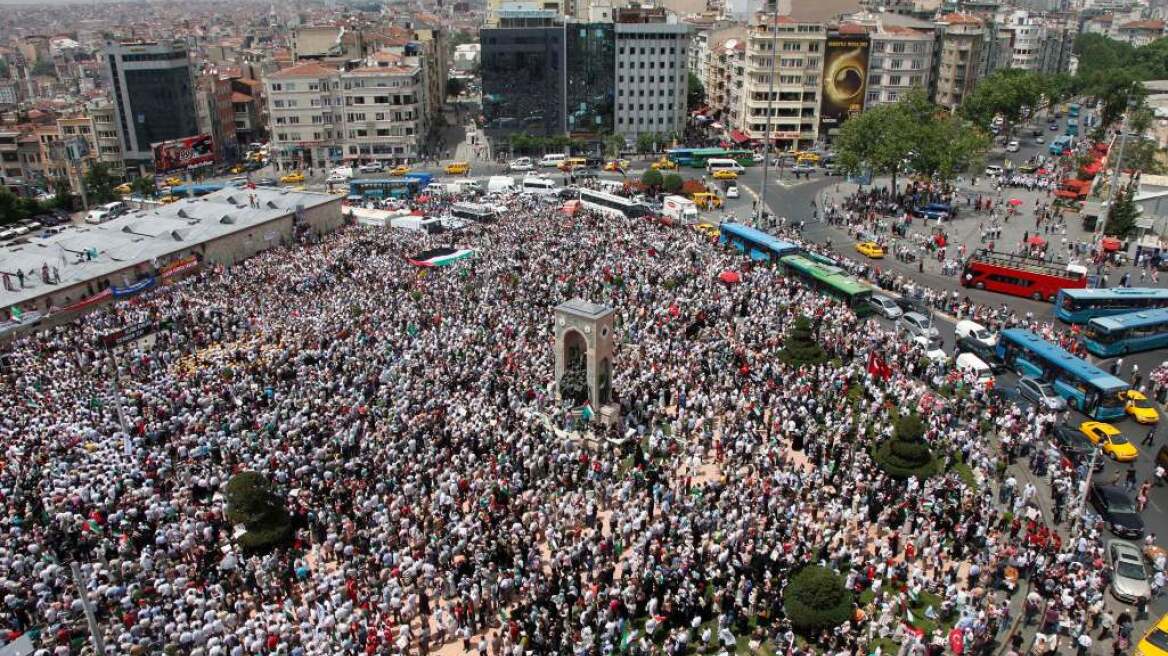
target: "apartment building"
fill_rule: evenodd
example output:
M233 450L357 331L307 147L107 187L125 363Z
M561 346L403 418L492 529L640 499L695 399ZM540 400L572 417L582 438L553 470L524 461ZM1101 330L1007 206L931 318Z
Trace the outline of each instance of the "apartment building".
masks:
M744 83L745 115L740 130L750 139L763 141L769 136L777 150L811 147L819 139L821 77L824 69L824 53L827 31L823 20L801 19L788 15L775 15L761 12L755 14L750 21L747 45Z
M321 169L338 164L342 158L343 115L344 109L341 93L340 70L314 62L308 62L273 73L265 81L265 94L269 101L271 144L271 156L277 171Z
M118 117L118 127L122 142L123 155L128 161L149 166L153 161L152 143L198 135L198 126L192 69L186 43L169 41L153 42L136 41L119 43L107 42L102 55L108 84L112 90Z
M0 187L19 186L24 183L24 176L19 157L19 143L20 133L16 131L0 131Z
M1046 30L1040 19L1024 10L1015 10L1000 17L997 23L998 32L1005 35L1008 43L1007 68L1039 72L1043 67L1044 43L1047 37Z
M741 132L746 116L745 93L747 30L743 27L740 37L727 38L714 44L713 51L703 82L709 114L734 133L745 134Z
M880 12L861 12L847 17L846 21L852 25L841 24L839 31L856 33L862 27L870 39L870 47L864 108L897 101L913 88L920 88L928 93L932 81L933 53L935 37L934 23L917 19L905 14L891 14Z
M117 119L116 108L112 103L105 101L95 101L86 108L87 114L93 123L97 160L105 164L113 175L118 178L124 177L125 173L121 144L117 129Z
M642 133L681 134L685 129L688 85L687 52L691 42L689 25L679 22L675 14L667 14L664 9L617 9L615 17L616 58L616 133L633 138Z
M981 73L986 27L982 19L971 15L954 13L943 16L936 21L937 39L935 46L935 66L934 101L943 108L955 110L972 90Z
M429 133L431 116L425 111L429 89L421 68L415 65L390 64L366 66L341 74L340 79L343 108L343 131L341 135L343 159L354 162L378 161L390 165L416 161L422 154L423 138Z
M196 86L196 107L200 134L210 134L213 139L216 163L227 164L237 161L240 155L236 133L231 81L216 74L207 74L199 77Z

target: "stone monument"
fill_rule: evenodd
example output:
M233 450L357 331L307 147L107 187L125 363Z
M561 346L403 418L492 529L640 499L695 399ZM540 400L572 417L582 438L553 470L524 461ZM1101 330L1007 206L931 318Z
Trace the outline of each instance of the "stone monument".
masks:
M561 383L565 373L577 374L583 370L588 389L587 399L604 424L619 422L619 405L612 403L613 335L614 312L612 308L576 298L555 307L555 379L557 396L562 396Z

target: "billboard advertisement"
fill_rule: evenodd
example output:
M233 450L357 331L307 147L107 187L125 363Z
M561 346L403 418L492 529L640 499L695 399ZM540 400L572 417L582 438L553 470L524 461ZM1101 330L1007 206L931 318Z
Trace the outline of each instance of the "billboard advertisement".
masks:
M828 35L825 46L824 72L822 80L820 118L820 133L832 133L850 116L862 111L867 90L870 39L865 35Z
M156 173L162 173L190 168L194 166L213 162L215 157L212 137L208 135L198 135L190 137L157 143L152 145Z

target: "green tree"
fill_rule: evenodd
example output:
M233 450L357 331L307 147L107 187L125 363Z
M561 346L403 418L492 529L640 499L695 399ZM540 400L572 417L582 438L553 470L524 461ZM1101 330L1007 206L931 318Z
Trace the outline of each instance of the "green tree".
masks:
M854 595L846 588L843 578L831 570L824 567L810 565L804 567L792 576L784 592L783 602L784 610L794 629L805 635L812 635L826 629L831 629L848 621L853 613Z
M234 476L228 483L225 490L227 518L233 523L243 525L248 531L240 537L240 545L246 553L266 553L277 547L287 543L292 533L291 518L282 501L274 492L266 478L254 471L244 471Z
M465 86L462 80L454 77L447 78L446 87L446 96L456 98L465 90Z
M1105 226L1105 233L1124 240L1134 231L1136 221L1141 213L1134 201L1134 190L1130 185L1117 191L1113 204L1109 209Z
M655 144L655 135L652 133L644 132L637 135L636 146L638 153L644 154L652 152Z
M688 75L687 100L687 106L691 111L706 104L706 92L703 84L699 77L691 71Z
M841 128L836 140L836 163L845 173L856 174L866 169L875 175L891 175L893 188L897 186L897 175L905 159L916 144L920 126L912 121L905 107L898 103L887 105L879 105L847 120Z
M5 187L0 187L0 226L9 224L28 217L28 213L20 198Z
M939 464L924 438L925 424L916 412L897 417L894 421L894 435L874 448L873 457L882 470L895 478L902 479L914 476L923 479L937 473Z
M1004 121L1003 132L1007 137L1011 134L1013 125L1020 121L1023 107L1036 108L1046 88L1045 79L1037 73L1015 69L1004 69L996 72L978 82L973 91L963 102L960 108L961 115L983 129L988 129L995 116L1002 116Z
M133 194L146 198L153 198L157 193L154 176L140 176L132 180L131 185L131 190Z
M827 355L821 345L816 341L811 322L807 317L800 315L795 320L784 339L783 347L779 353L779 359L790 366L797 367L808 365L822 364L827 361Z
M617 158L625 147L625 138L616 134L611 134L604 137L604 143L606 155L611 158Z
M72 198L70 184L67 178L63 177L58 177L53 179L52 186L55 194L54 203L55 207L68 211L72 209Z
M980 169L985 155L993 142L988 134L956 116L943 113L934 116L920 127L918 145L911 159L915 171L931 176L935 176L944 181L952 180L963 171Z
M88 196L88 201L92 204L104 204L112 201L116 195L113 190L114 180L109 171L108 164L98 162L92 164L86 172L83 180Z
M1124 149L1122 166L1127 169L1153 175L1163 175L1168 171L1162 159L1163 152L1153 140L1129 137Z
M651 168L644 171L641 177L642 184L651 189L659 189L664 183L663 177L660 171Z
M663 181L662 188L666 193L673 194L680 192L684 184L683 178L679 175L675 173L669 173L663 176Z

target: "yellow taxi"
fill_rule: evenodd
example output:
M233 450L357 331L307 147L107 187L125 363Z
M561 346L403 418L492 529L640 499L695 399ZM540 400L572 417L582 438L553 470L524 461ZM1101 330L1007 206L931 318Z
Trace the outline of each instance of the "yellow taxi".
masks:
M803 151L796 154L796 162L800 164L818 164L821 158L817 153Z
M164 180L165 185L172 187L179 186L183 184L183 180L176 176L170 176Z
M708 192L697 192L692 195L692 199L698 208L704 209L717 209L722 207L722 199L715 194Z
M694 224L694 229L706 236L712 238L717 238L720 234L720 229L714 225L703 223Z
M737 172L727 169L721 169L713 172L712 179L719 180L736 180L738 176Z
M654 162L649 167L654 170L673 170L678 168L677 163L665 157L661 157L658 161Z
M1158 622L1147 631L1137 644L1134 652L1135 656L1168 656L1168 614L1164 614Z
M1142 392L1134 390L1129 390L1120 393L1120 397L1124 404L1126 413L1130 416L1137 422L1141 424L1152 424L1157 423L1159 418L1158 413L1155 407Z
M870 258L876 259L883 258L885 254L884 249L877 243L870 241L856 243L855 248L857 252Z
M629 168L630 164L629 160L620 159L622 160L612 160L605 163L603 170L609 172L624 172Z
M299 184L305 181L304 175L300 171L295 171L285 175L280 178L280 182L284 184Z
M446 174L457 175L464 175L470 173L470 163L463 161L458 162L453 162L447 165L444 170Z
M176 196L167 194L159 198L159 201L163 204L169 204L177 202L180 198Z
M394 176L403 176L408 173L412 170L407 166L403 165L399 165L389 171L389 175Z
M229 172L233 174L241 174L246 172L246 168L241 164L235 164L234 166L230 167Z
M1080 424L1079 430L1093 443L1101 447L1104 454L1119 462L1127 462L1135 460L1138 456L1138 449L1124 437L1119 429L1108 423L1095 421L1085 421Z
M124 183L114 187L113 191L118 194L123 195L130 194L132 191L132 186L128 183Z

